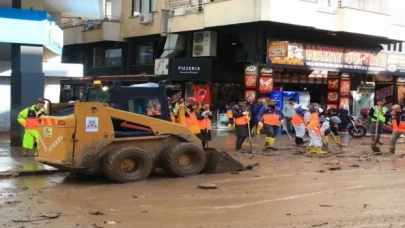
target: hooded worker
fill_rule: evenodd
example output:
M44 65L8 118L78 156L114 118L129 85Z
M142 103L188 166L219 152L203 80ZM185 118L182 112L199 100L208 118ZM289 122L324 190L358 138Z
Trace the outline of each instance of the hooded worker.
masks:
M309 123L310 122L311 122L318 119L319 117L320 112L318 108L316 103L312 103L307 106L307 107L310 113Z
M322 150L323 143L322 141L322 137L329 128L329 125L328 120L327 122L325 118L321 118L312 121L307 125L307 129L310 137L309 149L311 154L323 154L328 153Z
M257 117L258 125L259 128L263 128L266 133L265 144L265 149L267 149L278 150L272 145L274 145L279 126L279 125L284 123L284 122L281 118L281 110L276 104L276 100L272 99L268 102L266 100L267 105L262 107L259 112Z
M182 125L186 126L186 115L187 111L188 111L183 98L180 98L179 102L178 103L176 108L175 106L175 113L177 113L177 117L176 119L177 123Z
M237 139L236 140L235 150L237 151L241 150L242 146L242 145L245 140L249 135L249 133L248 124L250 120L249 115L250 114L248 105L247 104L246 99L240 99L237 106L234 107L233 112L233 116L235 120L235 130Z
M202 104L201 109L197 114L197 119L199 124L200 132L201 130L200 138L202 142L203 147L204 149L207 145L209 143L207 142L212 140L211 132L213 116L211 111L210 110L210 105L208 104Z
M293 106L295 110L295 112L292 118L291 122L294 128L296 133L295 138L295 142L297 146L303 146L304 144L308 142L309 141L304 141L305 132L305 128L308 123L309 123L310 115L308 108L303 105L302 105L297 104Z
M46 101L39 99L35 104L30 107L26 108L20 112L17 119L20 124L25 128L25 131L23 141L23 146L24 152L23 150L22 156L27 156L29 151L34 149L34 156L38 156L39 134L39 130L38 132L40 121L40 117L45 114L44 106Z

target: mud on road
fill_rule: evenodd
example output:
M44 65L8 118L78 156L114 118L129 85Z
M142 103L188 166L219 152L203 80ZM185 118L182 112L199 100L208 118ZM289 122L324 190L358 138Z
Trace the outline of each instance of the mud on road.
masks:
M369 139L352 141L354 146L341 153L337 147L332 146L331 151L337 155L323 158L293 155L294 147L286 146L271 156L261 151L262 141L255 137L253 154L229 152L246 165L258 163L252 170L215 175L204 174L185 178L176 178L153 176L144 181L126 184L115 184L102 177L91 177L59 175L7 179L0 182L0 211L2 227L191 227L235 227L239 228L264 227L405 227L405 219L402 212L405 206L403 186L405 186L405 159L395 155L387 154L373 156L367 143ZM220 138L220 142L212 142L214 146L228 151L232 150L232 143ZM217 189L199 189L198 185L204 183L215 184ZM396 154L405 153L405 149L400 148ZM385 145L381 146L382 152L388 152ZM288 145L288 141L278 145ZM388 138L384 138L384 142L388 143Z

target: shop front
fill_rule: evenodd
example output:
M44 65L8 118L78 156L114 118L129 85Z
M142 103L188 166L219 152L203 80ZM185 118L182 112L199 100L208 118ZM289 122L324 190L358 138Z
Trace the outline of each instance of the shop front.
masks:
M358 115L362 108L373 106L375 99L385 99L389 108L395 103L405 103L405 54L395 52L362 50L285 41L268 41L268 63L262 66L247 66L245 72L245 79L246 95L253 94L258 97L267 97L276 91L290 92L287 96L296 96L301 104L318 103L324 108L348 106L354 115ZM289 99L281 99L281 104Z

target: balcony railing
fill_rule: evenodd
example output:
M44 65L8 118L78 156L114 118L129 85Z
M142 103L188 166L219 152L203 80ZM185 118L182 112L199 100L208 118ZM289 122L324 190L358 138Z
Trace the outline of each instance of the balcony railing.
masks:
M378 13L387 14L391 13L389 11L388 4L387 0L338 0L338 3L339 7L345 7L357 9L365 11L368 11Z
M204 7L204 3L208 2L210 0L172 0L169 4L169 12L170 12L169 16L173 17L174 16L178 16L192 14L203 12Z

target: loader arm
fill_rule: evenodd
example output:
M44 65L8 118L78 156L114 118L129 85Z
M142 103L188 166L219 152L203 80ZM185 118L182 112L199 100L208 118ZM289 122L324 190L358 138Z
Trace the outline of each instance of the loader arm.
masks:
M119 119L125 121L150 128L155 135L176 135L183 139L196 145L199 147L202 147L201 140L194 134L185 126L163 120L142 115L116 109L112 108L106 107L108 114L113 118Z

